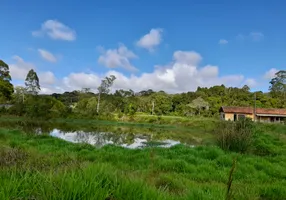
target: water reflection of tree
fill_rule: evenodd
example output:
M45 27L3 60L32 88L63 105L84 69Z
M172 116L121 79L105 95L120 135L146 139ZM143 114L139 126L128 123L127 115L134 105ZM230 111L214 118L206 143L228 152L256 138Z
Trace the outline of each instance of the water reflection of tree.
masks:
M76 142L82 142L92 144L98 147L100 147L108 144L112 144L119 145L132 143L134 141L135 135L133 134L119 134L111 132L91 132L77 131L79 132L75 132L76 136L75 138Z

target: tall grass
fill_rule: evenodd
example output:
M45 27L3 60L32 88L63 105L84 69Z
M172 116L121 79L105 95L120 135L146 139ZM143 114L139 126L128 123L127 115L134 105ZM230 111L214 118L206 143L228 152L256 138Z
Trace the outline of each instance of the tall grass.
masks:
M229 151L225 151L215 146L200 146L192 148L182 145L178 145L168 149L153 147L140 150L134 150L113 146L106 146L100 149L86 144L72 144L59 139L50 137L46 135L37 135L25 134L20 131L16 131L0 129L0 199L39 199L43 200L54 199L107 199L112 200L153 199L179 200L188 199L209 199L218 200L226 198L227 189L231 179L231 198L236 199L244 199L248 200L259 199L286 199L286 170L285 143L275 135L259 134L255 140L257 145L264 146L264 150L272 153L274 148L276 153L260 156L249 154L241 154ZM237 157L235 172L230 175L230 171L233 165L233 157Z
M222 121L219 123L215 132L217 135L217 142L218 146L225 150L233 151L237 152L244 153L249 150L252 145L253 144L255 131L253 122L249 119L245 118L247 119L243 119L236 121L233 122L229 121Z

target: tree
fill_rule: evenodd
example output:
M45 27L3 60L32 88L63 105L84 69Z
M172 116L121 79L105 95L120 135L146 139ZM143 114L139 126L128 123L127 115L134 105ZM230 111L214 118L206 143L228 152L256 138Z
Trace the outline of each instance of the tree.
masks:
M281 70L276 73L274 78L270 81L271 87L270 85L269 89L273 97L283 97L285 100L286 96L286 70Z
M248 85L244 85L242 88L242 90L246 91L244 92L249 92L250 90L249 86Z
M202 109L208 110L209 109L209 105L208 102L206 102L203 98L199 97L195 99L195 101L194 99L190 105L189 103L189 106L195 109L197 109L197 110L200 116L201 112L201 108Z
M14 101L18 103L21 102L23 103L25 99L26 90L27 89L21 86L16 86L15 89L13 96L14 96Z
M65 115L67 111L67 107L61 102L50 96L42 96L38 95L40 96L29 96L25 102L25 116L29 118L43 119L46 120L53 118L65 116Z
M108 94L110 92L110 88L113 84L114 80L115 82L116 77L114 75L110 75L110 77L104 77L106 78L101 81L101 85L98 88L98 93L99 91L98 96L97 109L97 113L99 113L100 103L100 98L102 93Z
M4 61L0 60L0 91L2 98L7 99L5 100L10 100L12 95L14 91L13 86L10 82L11 82L11 78L9 70L9 67Z
M30 94L35 95L37 95L41 89L40 87L39 80L39 79L36 72L32 69L28 72L28 73L26 77L25 83L27 92Z
M157 93L153 93L150 97L151 97L150 99L151 101L149 105L151 106L151 112L152 114L161 115L165 115L169 113L172 109L172 99L169 95L164 92L155 92Z

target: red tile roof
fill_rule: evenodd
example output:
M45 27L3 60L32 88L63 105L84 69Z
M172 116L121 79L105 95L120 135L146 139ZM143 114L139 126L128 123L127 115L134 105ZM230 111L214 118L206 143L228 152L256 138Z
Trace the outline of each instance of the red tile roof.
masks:
M229 113L236 113L249 114L253 114L254 110L254 108L250 107L240 107L228 106L225 106L221 107L222 112ZM278 115L286 115L286 109L267 108L266 108L256 108L256 114L261 114Z

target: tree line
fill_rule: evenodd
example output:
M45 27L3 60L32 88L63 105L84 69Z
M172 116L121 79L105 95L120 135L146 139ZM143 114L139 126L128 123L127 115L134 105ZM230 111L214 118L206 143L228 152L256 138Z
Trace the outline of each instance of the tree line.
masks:
M65 92L61 94L56 93L49 95L39 95L41 88L39 79L36 72L32 68L28 73L25 80L25 87L14 87L11 82L11 78L8 65L4 61L0 60L0 100L2 104L12 104L12 108L6 109L2 108L1 112L19 116L25 116L33 118L80 117L89 117L91 118L101 116L111 117L115 114L119 117L126 115L133 116L137 113L159 115L194 116L194 115L211 116L219 115L219 108L222 106L253 106L255 102L257 107L266 108L286 108L286 71L284 70L277 72L274 78L270 82L269 92L265 93L260 91L256 92L250 92L250 88L246 85L241 88L235 87L227 87L223 85L215 86L209 88L203 87L198 87L196 91L176 94L169 94L163 91L153 91L152 89L135 92L131 90L117 90L113 93L110 93L110 89L117 78L112 75L103 79L97 89L97 92L91 92L91 88L84 88L79 91Z

